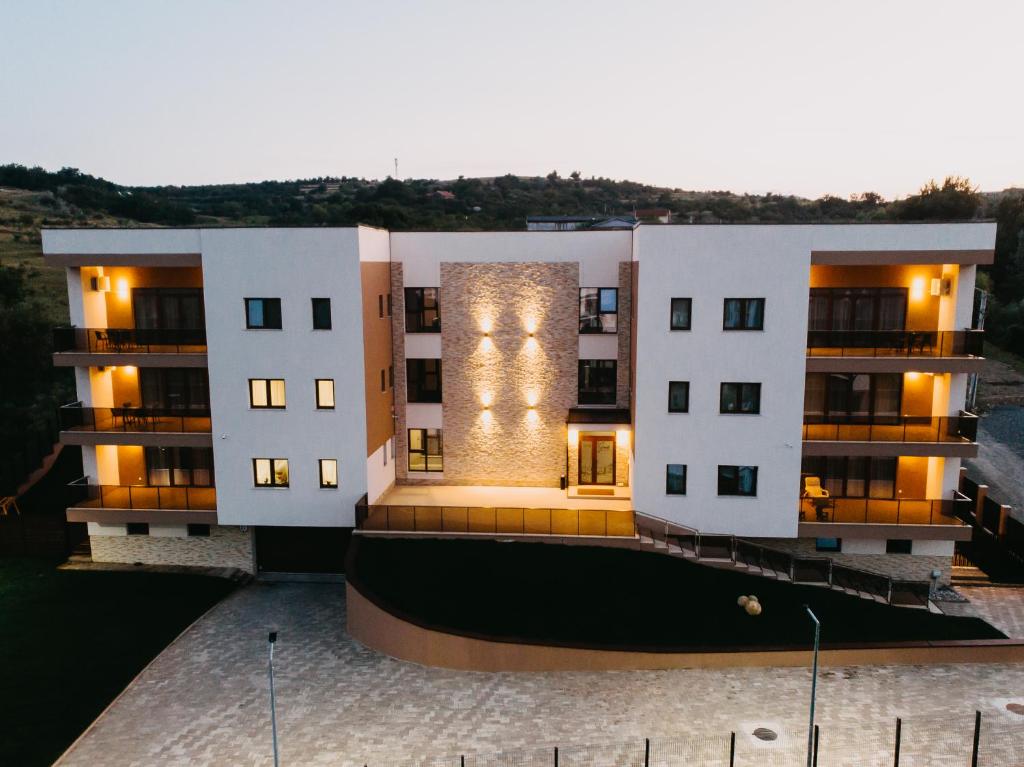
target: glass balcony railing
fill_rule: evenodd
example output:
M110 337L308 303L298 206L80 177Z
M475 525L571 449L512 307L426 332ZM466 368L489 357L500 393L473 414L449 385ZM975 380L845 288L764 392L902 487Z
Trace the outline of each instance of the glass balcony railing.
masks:
M894 357L943 357L982 356L983 330L935 331L870 331L848 330L812 330L808 332L807 356Z
M963 525L962 516L970 511L972 504L971 500L959 492L954 492L952 499L919 499L897 498L893 499L836 497L822 498L801 498L799 505L800 521L835 523Z
M211 432L210 408L163 408L131 407L105 408L85 407L79 402L63 406L59 409L60 429L66 431L121 432L170 432L207 433Z
M915 416L874 416L860 417L854 416L837 419L826 416L804 415L803 441L879 441L902 442L977 442L978 416L961 411L958 416L939 417Z
M207 349L205 328L193 329L80 328L75 327L60 327L53 330L54 352L71 352L109 354L148 353L205 353Z
M74 505L83 508L99 508L119 510L133 509L194 511L205 510L216 510L216 490L212 487L154 486L122 486L90 484L84 477L69 484L78 491L78 499Z

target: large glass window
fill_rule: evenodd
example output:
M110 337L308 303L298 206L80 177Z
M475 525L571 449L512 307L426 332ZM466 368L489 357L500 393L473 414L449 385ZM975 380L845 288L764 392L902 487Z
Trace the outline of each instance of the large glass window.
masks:
M441 333L441 326L438 297L438 288L405 288L404 292L405 302L405 324L407 333Z
M686 465L678 464L668 464L666 468L666 493L670 495L686 495Z
M725 298L724 303L724 309L723 330L763 330L765 298Z
M328 330L332 328L331 307L331 303L329 298L312 298L312 317L313 329L320 330Z
M718 496L756 496L758 467L752 466L718 465Z
M336 459L319 459L319 479L321 488L338 488L338 472Z
M246 316L246 328L251 329L282 329L281 302L280 298L245 298Z
M287 459L279 458L253 458L254 484L258 487L289 487L289 468Z
M617 360L580 360L578 364L578 403L582 405L605 404L614 405L616 401L617 371Z
M691 320L692 298L671 298L670 323L670 330L691 330Z
M209 396L208 371L204 368L139 368L139 382L142 406L147 408L176 409L207 411L210 407ZM133 407L136 403L116 403L123 407Z
M317 409L333 409L335 406L335 400L334 379L315 379L316 405Z
M284 379L249 379L250 407L257 409L282 409L286 407L285 383Z
M907 305L907 290L903 288L811 288L810 293L808 328L812 331L901 331L905 329Z
M725 382L721 384L720 399L720 413L760 414L761 383L735 382Z
M901 401L902 376L898 374L809 373L806 377L804 415L809 422L878 422L899 417Z
M581 288L579 292L579 333L613 333L617 331L618 292L617 288Z
M834 497L869 498L890 499L896 497L896 485L898 458L893 457L837 456L824 457L808 456L803 458L801 471L803 476L815 476L819 478L823 487Z
M685 381L669 381L668 410L671 413L687 413L689 405L689 382Z
M440 429L408 429L408 465L409 471L418 471L443 472L443 454L442 435Z
M209 487L214 486L213 459L213 452L211 448L159 447L144 447L144 457L146 468L147 484L153 486L186 486Z
M205 328L202 290L198 288L135 288L132 292L132 302L135 327L139 329L200 329Z
M407 373L407 401L414 403L442 403L442 361L438 359L406 359ZM382 391L384 387L384 371L381 371Z

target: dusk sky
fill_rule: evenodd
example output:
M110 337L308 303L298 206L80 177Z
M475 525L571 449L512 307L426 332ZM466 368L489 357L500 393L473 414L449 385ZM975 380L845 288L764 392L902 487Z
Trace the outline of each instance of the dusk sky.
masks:
M873 189L889 198L906 195L934 176L965 175L985 191L1024 185L1023 3L1018 1L756 2L351 2L219 0L164 2L5 0L0 5L0 162L75 168L125 184L193 184L340 175L380 178L393 173L396 156L402 178L582 173L697 190L842 195Z

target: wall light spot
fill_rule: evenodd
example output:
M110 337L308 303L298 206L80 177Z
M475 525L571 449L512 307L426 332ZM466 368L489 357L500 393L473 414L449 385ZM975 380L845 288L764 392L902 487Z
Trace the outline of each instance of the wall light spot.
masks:
M925 277L914 277L911 283L910 296L912 300L919 301L925 298Z

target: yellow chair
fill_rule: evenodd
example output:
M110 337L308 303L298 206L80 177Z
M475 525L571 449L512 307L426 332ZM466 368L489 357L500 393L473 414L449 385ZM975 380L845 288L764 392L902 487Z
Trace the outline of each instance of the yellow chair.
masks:
M809 476L804 478L804 488L803 497L809 499L816 512L816 518L820 521L828 518L825 510L830 504L830 493L821 486L820 478L816 476Z

